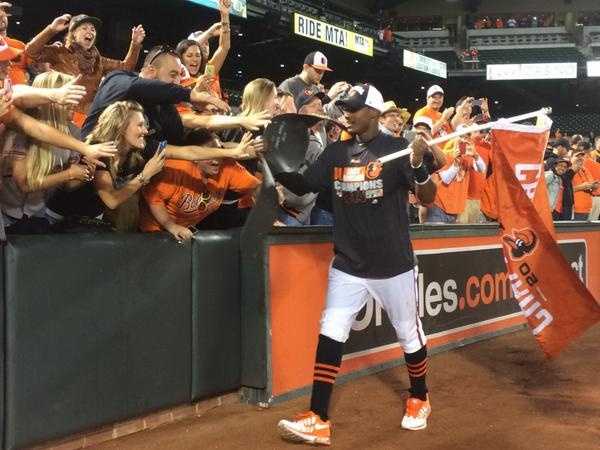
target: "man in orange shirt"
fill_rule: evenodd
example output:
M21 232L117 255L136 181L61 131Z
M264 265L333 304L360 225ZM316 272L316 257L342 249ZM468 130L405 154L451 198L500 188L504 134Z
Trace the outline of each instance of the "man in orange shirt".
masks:
M592 221L598 220L600 216L600 163L596 162L592 154L593 150L590 143L585 142L581 145L586 154L583 164L584 168L588 171L596 185L596 186L591 193L592 199L592 205L587 220Z
M432 85L427 92L427 105L416 112L413 119L415 120L422 116L429 117L433 123L432 136L435 137L451 133L453 129L450 121L455 111L453 107L447 108L442 112L441 111L444 101L444 91L439 85Z
M3 37L5 42L12 48L22 51L25 49L26 44L16 39L7 37L7 32L10 14L7 10L13 5L7 2L0 2L0 37ZM9 73L9 77L13 85L18 84L28 84L28 75L26 71L28 60L25 54L21 53L19 57L11 62Z
M587 221L592 209L592 200L593 192L598 190L600 186L600 180L595 180L591 171L586 166L585 161L588 153L582 148L574 151L572 158L572 167L574 174L572 182L574 195L574 213L573 220Z
M141 208L140 229L145 232L168 231L180 242L191 238L193 233L190 229L219 208L227 190L243 193L251 193L259 186L260 181L248 172L244 167L232 160L225 159L196 162L179 160L167 160L161 173L153 178L151 183L144 189L143 194L145 201ZM217 146L217 142L211 137L209 141L204 140L203 145ZM194 138L194 142L198 143L199 139Z

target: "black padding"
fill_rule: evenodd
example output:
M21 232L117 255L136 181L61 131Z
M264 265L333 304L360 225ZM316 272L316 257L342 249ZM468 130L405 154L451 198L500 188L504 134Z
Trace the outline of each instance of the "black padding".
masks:
M82 431L170 406L190 402L191 392L191 243L182 246L166 235L117 234L91 235L78 234L16 237L6 246L6 447L12 449Z
M240 273L239 230L218 232L200 232L195 235L192 250L192 255L193 329L192 360L192 399L196 399L240 388L241 356Z
M241 303L242 325L242 385L246 387L265 389L268 383L268 352L270 348L270 325L268 319L268 301L267 288L268 282L266 250L266 243L268 235L272 230L274 221L277 217L278 197L272 174L269 167L265 165L263 170L264 178L256 204L250 213L241 234Z

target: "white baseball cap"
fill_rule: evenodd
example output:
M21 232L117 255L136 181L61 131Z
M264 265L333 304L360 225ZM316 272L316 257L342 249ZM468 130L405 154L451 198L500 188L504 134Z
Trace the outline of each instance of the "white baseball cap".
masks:
M437 85L434 85L430 87L427 92L427 98L439 93L440 94L444 95L444 91L441 87Z
M419 116L413 119L413 128L419 125L424 125L428 127L431 131L433 128L433 123L432 119L427 116Z
M385 105L382 94L372 85L364 84L358 84L351 88L347 96L335 102L335 104L343 109L358 110L367 106L377 110L381 113L385 110Z

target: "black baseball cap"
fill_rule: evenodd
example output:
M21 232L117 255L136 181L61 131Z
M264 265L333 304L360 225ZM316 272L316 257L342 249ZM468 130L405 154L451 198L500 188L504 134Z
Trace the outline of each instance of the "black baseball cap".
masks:
M327 103L330 99L324 92L319 91L317 87L313 86L304 90L299 96L295 98L295 104L297 111L303 106L307 104L315 98L320 99L323 103Z
M79 14L79 15L72 17L69 26L69 32L73 31L77 28L85 23L89 23L93 24L96 29L99 29L102 25L102 21L98 18L84 14Z
M570 159L566 158L558 158L553 161L552 160L552 165L555 166L560 163L566 163L568 167L571 167L572 163L571 163Z
M319 51L315 51L310 53L305 57L304 64L309 65L316 69L320 70L329 71L334 71L328 67L328 59L323 53Z
M345 97L335 102L335 105L343 109L357 111L365 107L370 107L382 113L385 109L384 102L382 95L374 86L367 84L359 84L354 86L353 86Z

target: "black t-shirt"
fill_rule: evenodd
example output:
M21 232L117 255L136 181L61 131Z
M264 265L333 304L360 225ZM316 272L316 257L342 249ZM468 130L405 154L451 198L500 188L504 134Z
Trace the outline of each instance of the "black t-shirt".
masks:
M412 246L410 241L406 205L409 190L413 188L413 173L408 156L386 163L380 173L372 163L380 157L406 148L409 144L405 139L391 137L380 132L373 140L367 143L361 143L356 139L336 142L327 146L315 163L302 175L294 174L281 174L277 177L281 183L297 194L324 191L331 195L335 223L333 233L335 258L332 266L349 274L365 278L389 278L412 269L414 264Z

